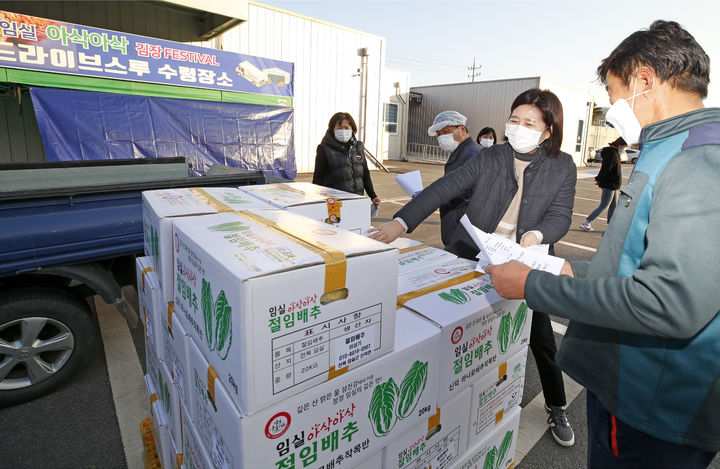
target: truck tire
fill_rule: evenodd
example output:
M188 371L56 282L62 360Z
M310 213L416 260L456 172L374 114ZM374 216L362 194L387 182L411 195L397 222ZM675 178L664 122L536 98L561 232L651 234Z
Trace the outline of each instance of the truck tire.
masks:
M51 392L58 388L86 365L94 349L97 339L97 329L88 304L81 298L71 292L58 288L42 287L24 288L2 295L0 302L0 408L14 405L35 399Z

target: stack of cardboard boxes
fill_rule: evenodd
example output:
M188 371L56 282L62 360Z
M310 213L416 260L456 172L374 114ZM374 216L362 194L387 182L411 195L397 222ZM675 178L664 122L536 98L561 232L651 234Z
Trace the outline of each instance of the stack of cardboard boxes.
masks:
M184 189L146 192L143 197L147 257L138 259L138 292L146 330L147 384L164 467L233 468L366 468L450 467L493 454L493 468L503 469L513 462L530 319L524 303L501 300L487 278L474 271L474 264L432 247L412 246L400 250L356 234L368 232L370 200L304 183L294 183L226 189Z

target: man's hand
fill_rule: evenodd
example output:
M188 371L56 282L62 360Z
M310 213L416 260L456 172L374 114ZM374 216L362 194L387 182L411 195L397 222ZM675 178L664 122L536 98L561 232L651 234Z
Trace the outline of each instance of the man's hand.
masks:
M523 299L525 295L525 286L526 280L531 268L525 264L516 260L512 260L506 263L498 265L489 265L485 267L485 272L491 276L492 282L496 290L501 297L508 299Z
M390 243L396 239L405 232L405 228L398 221L395 220L385 223L376 228L370 228L368 232L370 238L386 243Z
M375 207L379 207L381 202L381 200L380 199L376 197L377 198L372 199L372 202Z

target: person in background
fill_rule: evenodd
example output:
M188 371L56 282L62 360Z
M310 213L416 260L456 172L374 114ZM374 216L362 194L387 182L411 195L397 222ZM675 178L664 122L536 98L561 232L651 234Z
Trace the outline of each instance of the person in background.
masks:
M461 167L469 160L475 157L482 148L470 138L466 126L467 118L456 111L448 110L440 113L436 116L433 123L428 129L428 135L437 137L439 146L444 150L451 153L444 167L444 174L447 174ZM459 221L466 209L473 190L469 189L458 196L440 206L441 230L441 238L443 243L447 245L452 237L453 233L459 225Z
M489 147L495 144L497 140L496 134L493 128L489 127L484 127L479 133L476 138L476 142L482 147L485 148Z
M563 114L562 105L556 95L547 90L529 89L515 98L505 130L510 142L483 149L479 157L470 159L458 170L450 172L426 188L394 215L394 220L370 230L370 237L388 243L405 232L410 232L439 207L469 190L472 194L465 212L473 225L484 231L504 236L525 247L542 243L550 244L549 253L554 254L553 243L558 241L568 232L571 221L577 175L576 167L570 155L560 151L563 133ZM551 433L559 445L568 446L574 445L574 434L566 413L566 398L562 374L555 362L556 344L549 316L539 310L533 311L530 339L530 347L537 363L542 385ZM475 260L479 249L464 228L457 228L445 245L446 250L463 258Z
M375 193L364 153L364 147L362 142L356 139L357 126L351 115L345 112L338 112L332 116L328 124L328 129L320 144L317 148L314 173L312 183L360 195L367 193L376 209L382 203Z
M605 208L608 208L607 224L609 223L615 209L617 197L617 191L621 185L621 164L619 151L628 144L620 137L612 142L606 147L601 150L602 163L598 174L595 178L595 184L599 186L602 190L600 203L598 207L592 211L580 227L583 231L594 231L590 223L600 215Z
M640 143L641 152L628 184L624 186L611 222L592 261L566 262L559 276L536 270L516 261L487 267L498 293L507 298L525 298L529 306L571 319L558 354L558 362L566 373L587 389L588 468L707 468L720 449L720 253L716 243L720 229L720 163L720 108L704 108L710 77L710 58L693 36L676 22L659 20L625 38L598 67L597 74L607 89L611 106L606 117L628 144Z

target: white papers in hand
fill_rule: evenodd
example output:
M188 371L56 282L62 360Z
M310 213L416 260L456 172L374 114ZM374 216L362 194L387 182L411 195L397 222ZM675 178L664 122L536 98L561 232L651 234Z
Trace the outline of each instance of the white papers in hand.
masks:
M558 276L564 264L564 259L547 254L548 245L542 247L524 248L514 242L496 234L488 234L474 226L469 220L466 214L461 219L461 223L468 232L480 250L478 266L478 271L484 271L484 267L489 264L501 264L514 259L524 263L534 269L546 271Z
M420 171L416 170L411 172L400 174L395 178L398 183L405 192L411 197L418 192L423 190L423 188Z

